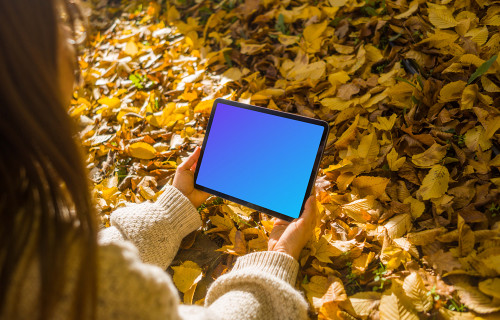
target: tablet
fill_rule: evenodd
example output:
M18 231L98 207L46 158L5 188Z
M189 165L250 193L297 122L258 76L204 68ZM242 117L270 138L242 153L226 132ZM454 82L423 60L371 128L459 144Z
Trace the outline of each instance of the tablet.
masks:
M315 180L320 160L324 149L329 127L327 122L321 120L222 99L216 99L212 109L194 176L195 188L276 217L289 221L298 218L302 212Z

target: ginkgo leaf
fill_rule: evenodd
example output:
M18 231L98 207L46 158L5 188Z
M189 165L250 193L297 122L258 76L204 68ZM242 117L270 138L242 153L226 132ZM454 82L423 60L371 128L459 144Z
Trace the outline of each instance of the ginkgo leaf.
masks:
M130 155L137 158L142 159L148 160L153 159L156 155L156 151L154 147L147 143L143 142L137 142L130 145L129 148Z
M189 261L184 261L181 265L177 266L173 266L172 269L174 270L173 281L176 286L180 292L184 293L188 291L191 287L200 281L202 277L202 271L200 267L195 262Z
M429 172L425 177L423 181L421 186L416 194L424 200L428 200L432 198L438 198L442 196L448 189L449 177L449 173L448 169L444 166L436 165L431 168Z
M433 306L433 301L432 296L427 294L428 292L425 287L424 283L422 279L417 272L413 272L404 279L403 285L403 289L417 311L429 311Z

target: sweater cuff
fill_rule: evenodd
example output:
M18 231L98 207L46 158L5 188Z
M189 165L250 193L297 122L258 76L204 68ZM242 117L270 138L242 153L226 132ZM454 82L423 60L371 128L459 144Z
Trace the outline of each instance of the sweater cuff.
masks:
M273 251L263 251L261 252L254 252L238 258L233 270L244 270L253 269L259 272L264 272L285 281L294 286L299 268L299 264L294 258L287 254Z
M170 185L166 185L163 189L163 193L158 197L155 203L156 205L160 206L169 212L168 219L170 223L169 224L174 231L180 235L181 239L183 238L193 231L197 230L202 224L200 215L189 199L176 188Z

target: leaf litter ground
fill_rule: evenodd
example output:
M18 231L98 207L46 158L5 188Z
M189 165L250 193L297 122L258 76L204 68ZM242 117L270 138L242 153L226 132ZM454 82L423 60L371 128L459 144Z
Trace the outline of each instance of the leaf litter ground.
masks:
M500 6L489 0L461 0L436 2L319 0L315 1L201 1L179 0L172 2L124 2L114 7L93 0L91 23L96 29L80 56L83 83L75 92L69 112L81 128L80 137L88 153L87 164L95 185L93 191L103 226L109 226L109 213L128 202L140 202L157 199L162 186L171 182L177 165L202 142L212 101L221 97L326 120L332 128L316 184L320 213L313 238L302 252L296 287L303 291L311 306L310 317L322 319L497 319L500 315L500 133L500 66L497 59L500 48ZM213 196L200 209L204 227L185 239L170 271L185 303L201 303L209 282L230 270L237 256L265 249L272 222L269 216Z

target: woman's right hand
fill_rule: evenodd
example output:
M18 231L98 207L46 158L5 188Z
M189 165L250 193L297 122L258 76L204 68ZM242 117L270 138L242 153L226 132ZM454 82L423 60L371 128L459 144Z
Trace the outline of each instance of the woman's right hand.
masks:
M316 199L314 195L311 195L306 202L303 214L299 218L289 222L277 218L274 223L273 229L270 235L268 245L268 250L280 252L288 254L297 260L299 259L300 253L307 242L311 237L315 228L316 218L318 211L316 204Z

